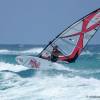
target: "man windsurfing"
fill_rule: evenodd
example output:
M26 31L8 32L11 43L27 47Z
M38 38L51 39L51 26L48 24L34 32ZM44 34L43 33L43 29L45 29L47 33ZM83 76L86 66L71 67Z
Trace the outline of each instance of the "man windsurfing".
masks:
M56 46L58 45L54 46L51 54L50 60L53 62L57 62L60 54L62 53L58 50L58 46Z
M51 53L51 55L46 57L47 56L41 56L41 55L38 57L49 60L53 62L57 62L60 54L62 53L58 50L58 46L56 45L57 46L50 45L54 48L53 49Z
M33 68L33 67L29 62L34 58L37 62L41 62L40 65L45 67L47 63L44 62L46 61L42 59L44 59L54 62L63 62L70 63L75 62L78 57L81 53L87 44L90 40L100 28L100 8L98 8L98 9L90 13L77 21L68 27L63 31L56 36L40 53L37 57L29 57L31 56L27 57L17 57L17 62L22 65L28 66L29 68ZM22 62L20 62L20 58L23 58ZM35 64L34 65L35 67Z

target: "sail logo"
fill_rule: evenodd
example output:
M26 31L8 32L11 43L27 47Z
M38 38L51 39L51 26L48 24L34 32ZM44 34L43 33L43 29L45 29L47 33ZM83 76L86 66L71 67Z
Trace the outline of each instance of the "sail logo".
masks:
M38 60L32 59L31 59L29 63L29 65L30 65L34 68L39 68L40 64L41 63L36 61Z

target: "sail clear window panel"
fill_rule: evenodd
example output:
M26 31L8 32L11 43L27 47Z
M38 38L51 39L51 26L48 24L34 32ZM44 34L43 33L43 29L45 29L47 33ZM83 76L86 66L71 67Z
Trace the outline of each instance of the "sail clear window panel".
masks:
M84 38L83 41L84 39L83 46L85 46L92 36L95 34L96 30L92 30L92 31L85 33L84 34Z
M64 31L60 36L61 37L62 37L74 34L80 32L81 32L82 28L83 21L80 21L78 22L70 27L70 28Z
M87 28L91 27L92 25L100 21L100 13L99 13L97 14L96 14L94 18L89 22Z

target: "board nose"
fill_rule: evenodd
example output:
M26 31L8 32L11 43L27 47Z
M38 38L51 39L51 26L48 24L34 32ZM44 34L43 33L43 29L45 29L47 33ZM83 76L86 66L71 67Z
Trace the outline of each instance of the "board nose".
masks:
M23 62L23 57L19 56L16 57L16 61L18 64L22 64Z

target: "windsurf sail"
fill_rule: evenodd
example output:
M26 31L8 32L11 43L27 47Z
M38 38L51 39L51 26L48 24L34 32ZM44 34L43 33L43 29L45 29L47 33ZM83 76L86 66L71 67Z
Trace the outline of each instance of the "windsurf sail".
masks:
M54 46L57 46L59 51L61 52L61 55L59 55L59 60L62 61L71 62L69 63L74 62L75 62L75 61L78 57L91 38L93 37L99 28L100 26L100 8L96 10L87 15L76 22L70 26L62 32L51 41L43 50L39 55L39 57L44 58L50 60L49 57L50 59L53 49Z

